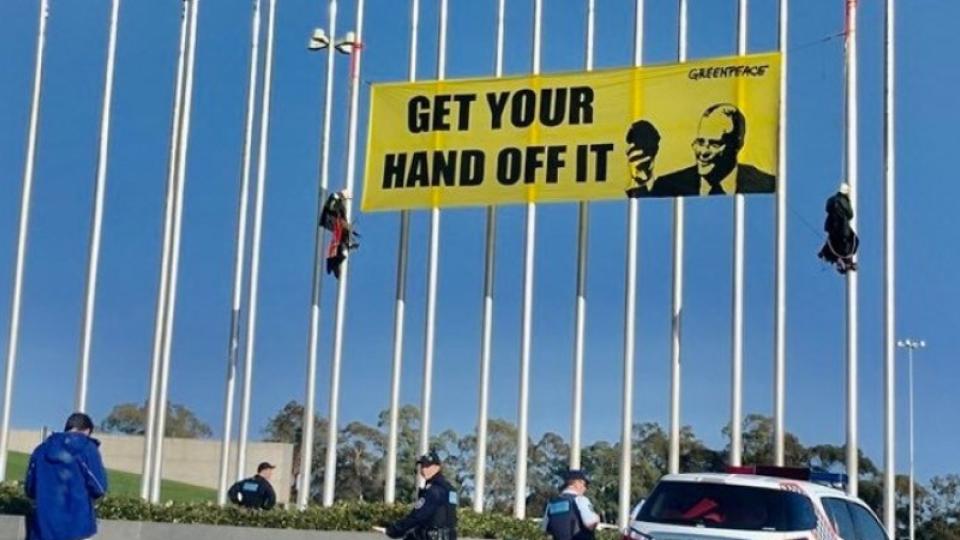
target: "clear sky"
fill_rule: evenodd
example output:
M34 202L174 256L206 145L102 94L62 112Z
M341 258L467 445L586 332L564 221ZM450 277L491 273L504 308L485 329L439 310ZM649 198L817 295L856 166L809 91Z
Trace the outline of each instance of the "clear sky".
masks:
M953 102L960 79L951 52L960 49L960 37L947 22L960 18L960 3L950 0L911 0L898 2L898 332L929 341L916 366L918 471L924 477L957 471L958 338L960 291L949 274L958 260L958 232L948 201L960 195L950 164L960 115ZM39 147L13 415L14 427L59 426L73 402L107 31L109 1L51 1ZM180 1L126 1L122 7L100 289L96 317L90 409L99 420L115 403L145 400L154 318ZM794 0L790 12L787 426L807 444L844 441L844 281L817 260L824 199L836 188L843 163L843 0ZM204 0L200 6L198 53L170 399L190 406L220 433L249 41L250 1ZM303 400L324 65L324 56L307 54L306 41L314 25L326 25L326 1L282 0L279 4L251 431L257 435L268 417L290 399ZM721 429L729 417L732 199L688 202L682 416L709 445L722 446ZM861 1L860 46L861 418L862 445L878 462L882 460L881 246L883 1ZM470 431L476 423L483 249L483 209L443 212L433 428ZM575 272L576 205L563 203L539 208L530 420L534 435L552 430L569 437ZM358 217L364 244L353 260L344 355L341 418L374 422L377 411L388 407L398 215L386 213ZM625 203L592 205L586 362L585 439L617 439L619 431L622 345ZM6 349L19 202L32 80L38 1L0 1L0 325L0 344ZM668 200L641 204L641 220L635 420L666 423L668 410L671 214ZM773 197L747 200L745 411L772 415ZM517 420L523 207L502 209L498 247L491 416ZM409 3L398 0L367 1L361 126L366 126L367 83L406 79ZM449 77L492 74L495 1L450 1ZM428 216L420 211L413 216L403 389L403 402L420 402ZM584 2L545 1L543 67L546 72L583 68ZM732 54L735 50L736 0L690 0L690 58ZM597 67L625 66L631 62L633 3L626 0L597 1ZM677 2L647 1L646 63L673 62L677 51ZM517 74L530 70L531 1L508 1L506 73ZM332 183L341 185L345 167L347 61L339 57L336 72ZM751 0L749 50L768 51L777 45L777 1ZM325 282L317 413L327 412L334 281ZM436 4L423 1L418 77L436 75ZM906 470L906 370L899 359L898 462ZM338 29L354 28L355 3L341 0Z

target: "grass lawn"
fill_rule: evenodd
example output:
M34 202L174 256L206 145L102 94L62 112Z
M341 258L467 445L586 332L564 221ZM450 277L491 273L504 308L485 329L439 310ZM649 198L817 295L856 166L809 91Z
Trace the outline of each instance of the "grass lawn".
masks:
M163 480L161 487L161 500L184 501L216 501L216 490L173 481ZM122 495L139 496L140 490L140 474L123 472L107 469L110 495ZM20 481L24 478L29 456L23 453L15 452L9 452L6 477L11 480L16 480Z

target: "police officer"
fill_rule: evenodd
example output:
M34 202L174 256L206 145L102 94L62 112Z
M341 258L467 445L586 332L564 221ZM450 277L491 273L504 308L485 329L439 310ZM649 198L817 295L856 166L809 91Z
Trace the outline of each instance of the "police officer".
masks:
M600 522L600 518L594 510L591 502L585 495L589 482L585 474L579 470L569 470L564 477L564 487L560 495L550 500L546 506L543 522L544 531L555 540L593 540L595 536L595 530Z
M268 510L272 509L276 503L276 497L270 481L275 466L267 462L259 463L256 476L236 482L229 490L228 497L232 503L246 508Z
M442 463L437 453L432 451L418 458L416 463L419 468L419 473L425 482L425 486L419 490L418 497L413 510L404 518L385 529L388 537L396 539L410 535L416 540L457 540L457 515L458 495L449 482L444 478L441 470Z

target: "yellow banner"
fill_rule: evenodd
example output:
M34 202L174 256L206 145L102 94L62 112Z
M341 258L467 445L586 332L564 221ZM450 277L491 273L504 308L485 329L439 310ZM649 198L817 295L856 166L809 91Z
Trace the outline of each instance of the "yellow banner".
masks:
M523 203L622 199L628 197L657 197L773 193L776 187L780 55L776 53L712 59L681 64L520 77L379 84L372 88L362 209L366 211Z

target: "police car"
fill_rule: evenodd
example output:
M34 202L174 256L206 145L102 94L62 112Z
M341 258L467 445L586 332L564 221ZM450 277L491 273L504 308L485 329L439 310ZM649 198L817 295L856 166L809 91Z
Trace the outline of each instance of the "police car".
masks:
M664 476L647 499L632 509L630 525L622 537L626 540L889 540L875 514L863 502L839 489L845 482L845 475L798 469L774 467L737 467L729 469L727 474L680 474Z

